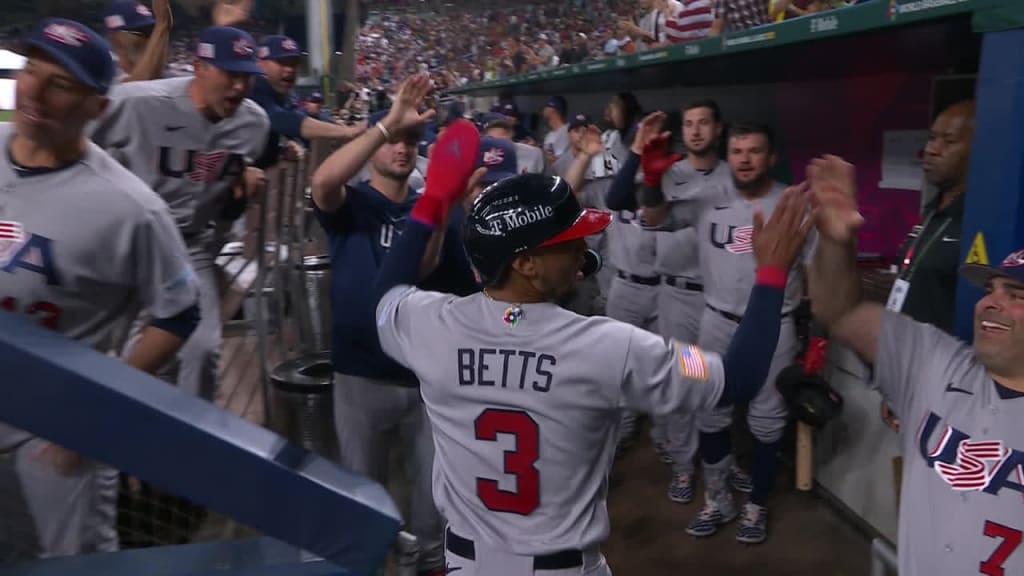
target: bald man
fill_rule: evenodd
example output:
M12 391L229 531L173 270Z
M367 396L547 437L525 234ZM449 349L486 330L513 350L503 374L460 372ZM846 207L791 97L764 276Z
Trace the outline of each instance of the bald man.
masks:
M905 243L899 262L899 274L890 294L887 307L893 311L902 313L918 321L934 325L947 333L953 334L957 279L960 251L960 240L971 147L973 138L975 105L970 99L946 107L934 120L924 152L923 167L926 181L937 190L936 196L925 206L921 226L914 229ZM899 421L884 402L881 417L894 431L899 429Z

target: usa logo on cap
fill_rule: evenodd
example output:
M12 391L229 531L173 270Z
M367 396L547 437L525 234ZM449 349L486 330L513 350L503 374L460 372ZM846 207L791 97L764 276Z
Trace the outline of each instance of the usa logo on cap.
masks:
M89 36L82 30L70 25L61 23L53 23L44 28L44 35L51 40L66 45L74 47L80 47L88 42Z
M485 151L483 155L482 163L486 166L493 166L501 164L504 160L505 151L500 148L492 148Z
M135 9L137 14L142 16L151 17L152 13L146 6L141 4L137 4Z
M264 59L268 57L270 53L270 52L269 48L265 46L262 46L258 49L257 54L259 58Z
M287 38L282 41L282 48L287 51L297 51L298 47L297 43L293 40L289 38Z
M1005 258L1001 265L1003 267L1013 267L1024 266L1024 249L1016 252L1012 253Z
M253 54L253 48L250 44L246 38L240 38L233 43L233 49L235 53L240 56L247 56Z

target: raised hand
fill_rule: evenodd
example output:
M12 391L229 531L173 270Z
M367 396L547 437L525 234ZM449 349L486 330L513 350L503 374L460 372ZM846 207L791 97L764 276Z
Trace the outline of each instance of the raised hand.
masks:
M754 216L752 245L758 267L777 267L788 270L802 251L809 231L814 221L810 208L809 183L805 183L787 188L767 221L760 209L756 210Z
M410 77L401 84L396 97L384 121L385 127L392 132L399 132L411 129L416 129L428 123L435 115L433 108L421 113L421 109L427 96L432 90L432 85L429 76L425 72Z
M632 151L638 154L642 154L646 148L657 138L662 137L667 140L670 135L669 131L663 131L664 124L667 116L664 112L658 111L650 114L643 118L639 125L638 129L631 147Z
M650 140L643 150L641 158L641 167L643 171L645 185L652 186L659 186L663 175L674 163L682 159L682 155L678 153L670 153L669 144L670 133L665 132Z
M591 125L587 127L582 143L582 150L585 155L593 157L604 152L605 148L604 144L601 139L601 133L598 127Z
M215 25L222 26L236 26L241 23L245 22L249 19L252 9L253 0L218 0L215 5L212 11L212 20Z
M855 169L853 165L835 155L826 155L812 160L807 169L807 175L816 208L816 224L819 234L823 237L838 243L848 243L865 220L857 209Z

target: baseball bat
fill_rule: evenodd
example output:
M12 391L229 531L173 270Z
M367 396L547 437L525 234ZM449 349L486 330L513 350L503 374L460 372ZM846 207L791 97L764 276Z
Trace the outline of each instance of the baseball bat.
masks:
M803 422L798 421L796 432L796 489L799 491L810 491L813 487L813 427Z

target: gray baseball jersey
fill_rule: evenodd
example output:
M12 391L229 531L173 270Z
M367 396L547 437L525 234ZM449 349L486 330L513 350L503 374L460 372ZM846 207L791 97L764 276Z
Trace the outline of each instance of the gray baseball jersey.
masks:
M523 143L515 143L516 156L517 160L517 172L521 174L525 173L536 174L543 174L545 169L545 162L542 150L540 148Z
M147 186L92 143L83 158L70 168L34 174L12 165L7 154L0 155L0 309L25 314L45 326L105 353L120 349L132 322L144 308L157 318L173 317L196 303L198 293L195 279L181 238L164 203ZM0 425L0 451L28 439L28 435ZM13 130L10 124L0 124L0 142L7 146Z
M611 225L606 229L608 258L616 269L628 274L647 277L655 276L656 236L643 227L642 213L631 211L616 211ZM620 158L625 158L629 150L617 130L608 130L601 135L605 146L606 152L614 170L618 170ZM642 181L642 174L638 171L636 182Z
M571 149L571 145L568 133L568 126L567 124L557 129L549 132L544 136L543 145L544 150L552 154L557 158L567 153Z
M684 277L698 281L701 277L699 267L697 233L694 227L686 227L672 232L656 231L656 249L655 272L664 276ZM712 171L706 172L695 169L686 158L672 165L662 178L663 186L671 187L676 195L692 195L690 188L695 190L710 184L724 187L731 185L731 177L728 165L720 161Z
M698 233L700 269L704 284L706 304L719 310L740 316L744 313L755 280L756 266L753 253L752 234L755 208L760 207L765 217L769 219L786 186L776 181L769 192L756 200L744 199L732 185L724 186L711 184L695 189L673 186L663 178L663 189L670 204L669 230L693 225ZM790 313L798 306L804 295L804 275L803 268L798 261L788 276L782 313ZM802 263L809 263L817 240L816 231L812 230L806 242Z
M439 510L456 533L523 556L596 546L608 537L609 527L606 499L620 409L626 408L657 414L708 409L717 403L725 381L720 357L604 317L582 317L551 303L524 304L517 323L505 322L510 306L479 293L463 298L399 285L386 294L378 306L378 331L383 351L416 373L435 437L434 494Z
M262 154L270 127L266 112L247 98L233 116L213 123L197 110L189 94L192 76L121 84L111 90L108 110L92 128L91 138L147 184L166 201L176 222L188 240L204 231L217 216L232 195L232 186L248 163Z
M901 418L904 461L899 533L899 573L904 576L985 574L994 575L1024 574L1024 552L1021 548L1024 516L1021 509L1024 492L1024 398L1002 398L995 382L969 346L933 327L898 314L883 310L874 377Z

